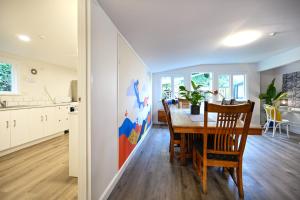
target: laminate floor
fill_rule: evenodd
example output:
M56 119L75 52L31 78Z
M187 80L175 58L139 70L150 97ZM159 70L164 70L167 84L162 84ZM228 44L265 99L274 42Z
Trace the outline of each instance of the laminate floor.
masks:
M222 172L221 168L209 168L208 173L208 194L202 194L200 180L193 169L190 161L187 166L183 166L177 161L172 164L169 163L168 147L169 143L169 134L167 128L157 127L153 128L140 148L109 197L110 200L193 200L207 199L208 200L239 199L237 188L228 174ZM291 134L291 139L287 139L285 134L277 135L273 138L268 134L263 136L249 136L248 139L244 156L243 172L245 199L266 200L264 199L277 200L300 199L300 135Z
M57 199L62 200L77 199L77 178L68 177L68 168L69 165L68 160L68 133L50 140L13 153L0 158L0 200L51 200Z

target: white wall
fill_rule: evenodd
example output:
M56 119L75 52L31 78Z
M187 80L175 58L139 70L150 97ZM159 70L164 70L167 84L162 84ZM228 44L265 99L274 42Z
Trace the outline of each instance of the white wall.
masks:
M92 1L91 8L91 74L92 78L91 89L92 100L91 111L92 109L91 118L91 135L91 196L93 200L99 199L101 195L114 177L118 170L118 143L117 114L117 29L96 1Z
M91 199L95 200L107 198L128 164L128 162L122 163L118 166L120 157L119 152L123 153L121 147L119 151L119 128L125 119L131 117L135 121L141 109L133 108L137 99L136 96L132 96L128 94L128 88L130 88L133 80L139 80L139 86L141 86L139 93L144 103L143 108L147 102L142 94L146 91L144 86L149 86L149 98L150 102L146 105L151 109L151 93L152 89L151 80L151 73L149 73L147 67L131 47L124 37L117 37L121 34L96 0L91 0L91 33L90 37L91 53L90 57L91 65L91 155ZM126 154L125 159L132 154ZM124 115L128 110L128 116Z
M190 67L169 71L157 73L154 73L152 82L153 82L152 92L153 98L153 123L158 123L157 118L157 110L162 108L161 101L160 102L161 96L161 77L166 76L177 77L177 76L185 78L185 83L186 87L190 87L191 74L195 72L213 72L213 83L212 88L217 90L217 77L222 74L246 74L247 98L255 102L255 106L254 113L252 121L255 123L259 123L260 119L259 102L258 96L260 91L260 73L256 71L256 65L252 64L227 64L225 65L202 65Z
M71 93L70 86L72 80L77 80L77 73L75 68L69 68L39 61L25 58L18 56L2 52L0 52L0 62L4 62L12 64L17 77L18 95L11 95L7 96L1 95L1 100L7 100L9 105L28 105L47 104L51 103L51 101L45 92L44 87L46 87L50 94L52 98L56 98L58 102L66 97L70 97ZM30 71L32 67L38 70L37 75L32 75Z
M261 72L260 79L261 77L261 92L265 92L268 86L274 77L275 78L276 78L275 86L276 86L278 92L282 90L282 76L283 74L295 72L300 71L300 61L296 61L296 62L280 67L273 69ZM300 113L298 112L282 112L282 117L286 119L288 119L293 123L291 127L291 131L300 134ZM264 117L264 112L265 111L261 110L262 114L261 115L261 122L264 122L265 118Z

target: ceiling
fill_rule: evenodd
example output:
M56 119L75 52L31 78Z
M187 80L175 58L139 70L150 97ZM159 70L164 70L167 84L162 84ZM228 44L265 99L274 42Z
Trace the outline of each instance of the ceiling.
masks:
M150 68L154 72L163 71L183 67L204 64L245 63L256 63L276 54L284 52L300 46L300 0L253 0L249 1L233 0L187 0L189 1L178 0L98 0L101 5L111 18L119 29L143 60ZM263 37L257 41L247 46L231 48L225 47L221 45L222 38L241 30L256 29L264 33ZM277 32L276 37L269 36L269 32Z
M78 64L77 33L77 0L0 0L0 51L6 52L28 58L42 61L62 66L76 68ZM31 37L31 41L27 43L25 42L21 42L17 37L18 34L24 34Z

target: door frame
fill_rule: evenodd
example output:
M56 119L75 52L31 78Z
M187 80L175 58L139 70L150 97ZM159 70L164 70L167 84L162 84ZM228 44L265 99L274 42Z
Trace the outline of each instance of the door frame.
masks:
M78 4L78 55L79 59L78 76L78 83L79 105L79 164L78 187L78 200L91 200L91 128L90 117L91 109L90 96L91 98L90 85L91 76L90 63L90 36L90 23L91 21L90 16L91 0L77 0Z

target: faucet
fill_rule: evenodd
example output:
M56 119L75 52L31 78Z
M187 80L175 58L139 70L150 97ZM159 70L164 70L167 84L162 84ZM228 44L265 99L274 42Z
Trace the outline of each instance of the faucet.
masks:
M7 101L1 101L1 98L0 100L0 105L2 108L6 108L7 104Z

